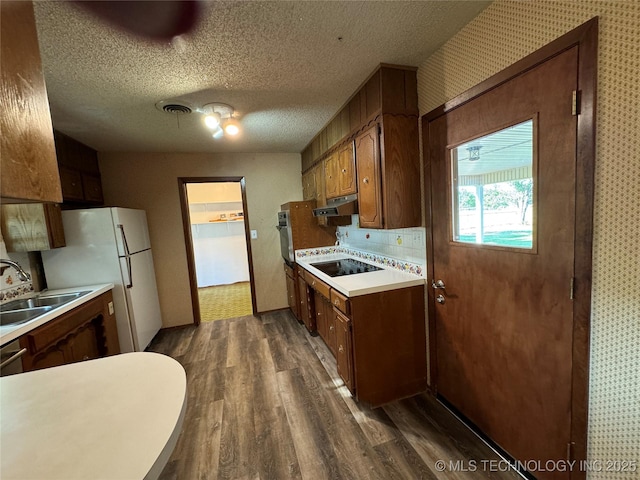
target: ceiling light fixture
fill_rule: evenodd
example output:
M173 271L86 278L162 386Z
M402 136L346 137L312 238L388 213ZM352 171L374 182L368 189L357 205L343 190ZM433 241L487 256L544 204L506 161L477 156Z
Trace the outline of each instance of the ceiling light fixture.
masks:
M240 132L240 127L239 123L235 117L236 113L233 107L229 105L221 103L208 103L203 106L201 110L204 116L204 122L207 127L213 131L212 135L214 139L219 139L225 136L237 136Z
M482 146L477 145L475 146L471 146L467 147L467 149L469 153L469 158L467 159L471 162L480 160L480 150Z

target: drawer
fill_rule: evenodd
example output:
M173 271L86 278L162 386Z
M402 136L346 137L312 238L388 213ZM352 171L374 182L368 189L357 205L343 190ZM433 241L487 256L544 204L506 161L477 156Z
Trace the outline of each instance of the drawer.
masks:
M332 288L330 300L333 306L335 307L343 313L350 316L350 303L348 297L345 296L333 289Z
M331 298L330 297L330 286L323 282L313 275L307 272L306 275L306 281L309 285L309 286L320 294L327 299Z

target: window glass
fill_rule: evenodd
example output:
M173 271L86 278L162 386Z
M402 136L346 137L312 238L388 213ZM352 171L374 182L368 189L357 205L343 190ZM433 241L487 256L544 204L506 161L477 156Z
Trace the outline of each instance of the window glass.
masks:
M455 242L527 249L532 249L534 244L535 207L534 202L535 183L534 172L534 120L529 120L468 142L451 149L453 236Z

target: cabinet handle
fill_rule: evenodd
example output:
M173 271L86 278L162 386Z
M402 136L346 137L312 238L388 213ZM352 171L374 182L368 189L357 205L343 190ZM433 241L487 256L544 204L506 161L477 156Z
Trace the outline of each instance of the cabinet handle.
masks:
M329 328L330 332L331 331L335 330L335 328L332 324Z
M338 301L340 300L336 299L334 301L334 305L338 306L340 302Z
M369 182L369 178L368 177L364 177L363 179L363 183L366 184L370 183Z
M342 169L342 173L346 173L346 169Z
M314 279L312 282L312 286L315 286L316 285L316 281Z
M343 353L344 351L344 349L342 345L340 345L338 349L339 353Z

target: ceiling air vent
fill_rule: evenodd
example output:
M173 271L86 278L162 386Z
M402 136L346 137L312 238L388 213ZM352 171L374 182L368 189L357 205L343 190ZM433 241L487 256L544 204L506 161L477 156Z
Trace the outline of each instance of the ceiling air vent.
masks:
M193 112L193 108L184 102L168 101L161 101L156 104L156 108L166 113L174 115L180 115L189 114Z

